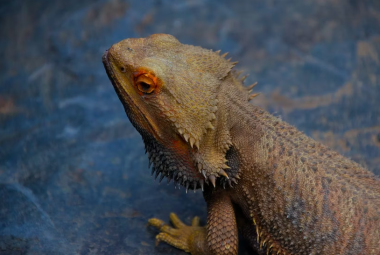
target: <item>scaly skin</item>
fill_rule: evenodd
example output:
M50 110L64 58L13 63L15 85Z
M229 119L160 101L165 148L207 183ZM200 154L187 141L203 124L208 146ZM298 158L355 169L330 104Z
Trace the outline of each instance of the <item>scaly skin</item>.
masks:
M232 68L237 63L232 63L217 52L182 44L170 35L157 34L143 39L126 39L112 46L103 56L103 63L130 120L142 136L156 176L166 177L188 188L204 190L204 196L208 209L207 226L200 227L198 218L194 218L192 226L186 226L173 213L170 217L175 228L171 228L159 219L152 219L148 222L162 231L156 238L157 242L164 241L193 255L212 254L238 254L238 232L248 239L255 251L260 254L380 254L380 180L370 172L359 165L309 138L292 126L249 103L252 96L242 84L241 78Z

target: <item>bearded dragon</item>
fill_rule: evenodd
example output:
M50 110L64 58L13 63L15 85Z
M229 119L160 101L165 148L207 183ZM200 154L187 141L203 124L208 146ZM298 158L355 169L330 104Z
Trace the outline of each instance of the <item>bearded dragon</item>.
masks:
M226 59L220 52L183 44L171 35L157 34L145 38L124 40L112 46L103 56L103 64L130 121L142 136L155 175L172 180L188 189L202 189L208 213L206 226L200 227L198 217L194 218L191 226L184 225L174 213L170 215L174 228L155 218L148 222L161 231L156 237L157 242L164 241L193 255L214 254L238 254L238 234L246 238L258 254L380 254L380 180L368 170L308 137L294 127L249 102L256 94L250 95L253 85L246 88L234 67L236 63Z

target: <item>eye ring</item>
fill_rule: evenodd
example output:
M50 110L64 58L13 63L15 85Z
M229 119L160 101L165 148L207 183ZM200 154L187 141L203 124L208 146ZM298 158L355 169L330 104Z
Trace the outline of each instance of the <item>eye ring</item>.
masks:
M135 83L139 91L145 94L150 94L155 90L157 86L155 82L149 77L145 75L139 75L141 76L136 77Z

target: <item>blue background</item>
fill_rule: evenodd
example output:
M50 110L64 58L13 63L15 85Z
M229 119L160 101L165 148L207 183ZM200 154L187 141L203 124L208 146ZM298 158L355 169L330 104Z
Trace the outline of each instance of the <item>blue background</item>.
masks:
M293 1L267 0L257 1L249 0L231 1L209 0L80 1L76 0L55 1L41 0L25 1L0 1L0 254L109 254L116 255L139 254L186 254L165 244L154 247L155 230L145 226L151 216L167 220L170 212L177 212L185 222L190 223L192 216L199 215L205 223L206 207L200 192L187 194L164 182L158 185L151 176L141 137L130 124L102 66L101 57L103 52L116 42L129 37L144 37L154 33L170 33L183 42L229 53L234 61L239 60L238 68L250 74L246 84L258 81L257 92L262 93L253 102L294 125L307 134L365 166L380 176L380 1L352 0L303 0ZM240 254L250 254L247 245L242 243Z

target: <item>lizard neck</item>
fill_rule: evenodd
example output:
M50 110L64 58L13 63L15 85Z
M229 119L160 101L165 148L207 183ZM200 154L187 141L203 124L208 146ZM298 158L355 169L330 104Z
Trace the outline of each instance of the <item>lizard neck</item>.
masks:
M272 119L276 119L260 108L249 103L249 94L247 88L243 86L241 82L232 75L229 75L221 84L218 96L218 109L214 132L216 133L215 139L222 139L222 141L229 140L229 148L225 152L225 158L229 167L226 171L231 182L237 184L243 173L242 168L246 165L250 164L251 159L250 157L255 146L259 144L265 134L263 126L268 122L268 118ZM225 184L229 180L221 178L222 183Z
M258 143L260 139L264 136L268 128L270 129L274 122L279 122L278 118L271 115L260 107L254 105L249 102L249 93L242 83L233 76L229 76L222 84L220 88L220 93L218 99L219 104L218 107L218 121L217 125L219 130L224 130L221 132L229 132L233 146L238 147L253 145ZM244 150L249 149L246 146Z

